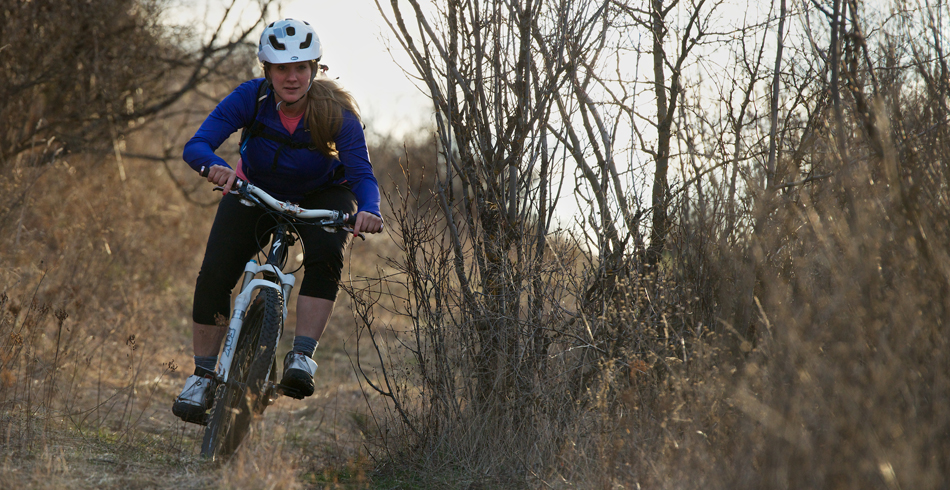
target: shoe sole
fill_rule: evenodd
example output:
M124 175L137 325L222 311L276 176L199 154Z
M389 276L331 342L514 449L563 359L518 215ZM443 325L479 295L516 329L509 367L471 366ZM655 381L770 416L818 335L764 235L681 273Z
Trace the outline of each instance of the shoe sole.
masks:
M295 392L293 394L286 392L287 395L297 399L301 399L310 396L314 393L314 383L312 378L304 371L297 369L292 369L285 372L280 384L285 388L289 388Z
M172 409L173 414L186 422L201 425L207 425L207 413L205 408L192 404L181 402L174 402Z

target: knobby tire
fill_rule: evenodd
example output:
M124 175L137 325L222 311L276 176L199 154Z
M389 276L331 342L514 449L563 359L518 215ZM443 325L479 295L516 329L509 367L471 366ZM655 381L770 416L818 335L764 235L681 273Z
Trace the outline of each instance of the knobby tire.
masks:
M215 399L202 443L201 455L213 459L226 458L234 453L246 436L255 415L260 415L267 406L266 382L268 374L276 375L276 370L271 371L276 364L276 346L282 327L282 313L283 307L281 293L271 288L262 288L248 309L236 347L229 379L244 385L244 389L235 383L218 385L215 395Z

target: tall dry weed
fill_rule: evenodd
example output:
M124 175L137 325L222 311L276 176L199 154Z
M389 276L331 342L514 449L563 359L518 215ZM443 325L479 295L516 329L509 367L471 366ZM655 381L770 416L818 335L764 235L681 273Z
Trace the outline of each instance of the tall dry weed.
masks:
M280 425L268 420L259 420L254 423L254 429L242 446L244 448L223 465L220 472L221 477L219 484L221 488L240 489L258 489L263 488L287 490L304 487L298 479L298 467L301 455L292 447L287 447L284 437L286 430Z
M13 454L28 454L42 448L38 443L48 434L65 429L88 435L105 434L128 443L136 440L138 422L150 418L160 405L164 410L168 395L181 374L176 368L188 359L180 353L176 339L186 332L188 288L178 277L194 266L201 236L200 217L166 197L175 194L161 169L152 164L125 161L128 179L122 180L114 161L71 156L46 167L19 166L12 171L20 177L4 181L6 195L22 195L25 203L0 224L5 231L0 254L0 281L3 285L0 319L0 341L3 353L0 392L5 447Z
M950 472L950 330L950 218L946 66L924 63L918 50L906 71L891 57L903 48L940 49L908 38L884 40L871 57L857 26L861 9L852 1L842 80L782 79L787 86L796 81L805 116L787 113L775 175L765 175L766 141L750 129L748 155L722 134L700 135L683 147L705 140L736 147L736 158L690 150L696 174L684 169L684 184L670 205L672 223L663 257L651 268L636 243L613 263L585 247L586 237L560 233L544 237L544 255L513 248L507 261L487 256L488 240L478 241L481 214L452 229L445 214L466 216L468 202L451 209L435 193L453 191L443 182L414 194L419 181L404 187L393 208L393 228L402 253L389 264L397 272L353 291L365 346L376 348L383 370L363 369L366 390L389 399L375 456L392 461L385 469L398 476L398 467L419 469L428 485L454 487L621 488L947 488ZM509 266L490 274L506 278L509 296L500 299L479 268L489 263ZM745 187L699 170L734 165L733 179L745 171ZM479 383L486 369L476 358L493 348L488 387ZM378 321L379 310L408 322L409 328ZM832 104L829 83L845 94Z
M886 118L866 113L880 140L853 139L849 143L850 160L841 163L828 153L816 165L837 170L822 180L772 193L764 191L757 196L761 217L737 246L725 246L711 238L716 224L685 216L677 232L687 253L671 263L687 284L704 285L696 290L715 318L708 332L688 342L689 360L668 371L648 397L632 386L622 397L634 409L614 435L598 438L608 448L610 475L593 481L657 488L945 488L950 467L950 356L947 325L950 260L946 187L946 126L934 125L934 108L907 112L900 104L878 104L876 109L887 114Z

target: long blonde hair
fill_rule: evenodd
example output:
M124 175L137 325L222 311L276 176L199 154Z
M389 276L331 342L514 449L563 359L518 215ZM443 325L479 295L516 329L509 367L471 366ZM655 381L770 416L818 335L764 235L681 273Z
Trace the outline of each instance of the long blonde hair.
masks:
M306 122L311 134L311 139L315 148L330 159L340 159L334 142L343 123L343 109L347 110L359 118L359 110L356 102L352 95L332 80L320 77L314 80L308 92Z

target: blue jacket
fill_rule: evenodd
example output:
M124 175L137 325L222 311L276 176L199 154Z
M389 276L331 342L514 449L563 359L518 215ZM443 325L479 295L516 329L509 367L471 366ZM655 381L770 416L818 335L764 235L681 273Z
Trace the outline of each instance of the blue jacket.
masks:
M330 159L318 151L305 148L311 144L310 134L306 127L306 117L302 119L292 135L287 132L277 114L273 90L268 90L266 98L261 102L258 114L253 114L259 87L265 81L261 78L248 81L242 84L218 104L184 148L183 159L195 170L216 165L231 166L213 152L234 132L252 124L255 118L263 124L263 130L269 134L278 134L299 144L298 149L261 136L249 138L242 152L242 169L250 182L281 200L299 202L303 196L327 184L347 182L356 196L359 211L367 211L380 216L380 196L377 181L373 173L361 123L355 115L345 110L342 124L335 140L339 160Z

